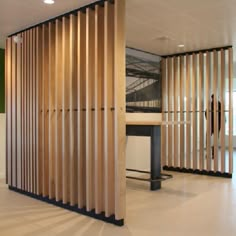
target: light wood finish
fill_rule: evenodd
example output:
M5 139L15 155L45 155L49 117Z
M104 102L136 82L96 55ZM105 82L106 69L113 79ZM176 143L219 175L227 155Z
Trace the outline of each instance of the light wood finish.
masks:
M8 38L6 44L6 80L7 140L7 157L8 173L7 180L9 185L31 193L48 198L53 202L55 201L89 211L95 210L95 214L104 214L107 218L114 215L116 220L122 220L125 216L125 124L125 0L113 2L106 1L71 14L65 15L26 30L19 34L22 38L22 43L15 43L12 36Z
M37 174L36 181L37 188L36 192L37 196L42 194L42 175L43 173L42 158L40 150L42 141L40 137L42 137L42 125L41 120L42 122L41 116L42 118L42 109L41 104L42 106L41 98L41 94L42 68L42 29L41 27L37 27L36 32L36 176Z
M126 172L125 145L126 141L125 112L126 108L125 101L125 80L124 82L125 74L125 46L126 42L125 29L125 22L126 11L125 0L120 0L115 2L114 9L114 73L114 100L115 114L114 120L115 124L114 131L115 140L114 138L115 147L114 152L115 152L114 156L115 190L114 199L115 197L115 219L117 220L124 219L126 215L126 207L125 209L126 201Z
M104 167L104 161L103 157L104 151L104 144L103 140L104 134L104 125L103 121L104 117L104 114L101 109L104 105L104 90L103 86L104 80L103 82L104 76L104 41L104 8L96 5L95 10L95 79L95 93L94 99L95 99L94 103L95 107L95 121L94 119L95 133L94 138L95 150L94 154L95 160L95 212L100 214L103 208L104 210L104 179L103 175Z
M113 77L114 69L114 31L113 33L114 25L114 18L112 17L114 13L114 6L105 1L104 6L104 17L105 15L104 23L105 27L104 36L104 157L105 175L104 179L105 185L105 216L109 217L115 208L114 202L115 194L115 188L114 183L115 179L114 166L114 93L113 95L114 83Z
M214 129L214 170L215 172L218 171L218 113L219 115L218 106L218 52L214 50L213 53L213 74L214 72L213 81L213 89L214 99L213 103L214 109L213 115L214 119L214 125L213 123Z
M191 94L192 100L192 156L193 166L192 166L194 170L198 169L197 154L197 115L196 111L197 91L196 93L197 87L197 58L196 54L193 54L192 57L192 61L191 65L192 69L192 85L191 83L192 89L192 96ZM200 149L204 147L200 145ZM199 77L199 83L201 79ZM200 103L199 110L200 111L200 105L201 107ZM203 114L200 112L199 112L199 114ZM200 69L200 64L199 67ZM200 94L199 97L200 99ZM201 137L200 134L199 136ZM201 158L200 161L201 163ZM201 164L200 165L201 167Z
M221 89L220 93L221 109L221 126L220 137L221 155L221 172L224 173L225 171L225 52L222 48L221 53L221 74L220 83Z
M70 91L68 75L69 75L69 63L68 65L69 59L69 20L67 17L63 17L62 20L62 57L63 61L62 64L63 88L62 95L63 99L62 114L63 127L62 132L62 138L63 136L62 145L63 147L62 152L63 162L62 160L63 175L62 173L63 179L63 203L66 203L65 204L69 202L70 195L69 174L69 161L68 159L69 155L70 135L70 131L69 126L70 128L69 111L69 103Z
M211 131L211 100L211 95L210 90L211 92L210 69L210 62L211 62L210 58L210 54L211 53L207 52L206 59L206 92L205 96L206 102L206 117L207 121L206 134L206 144L207 152L206 156L207 160L207 170L210 171L211 169Z
M186 133L186 166L188 169L192 167L190 152L191 152L191 124L187 122L191 122L190 121L190 94L191 86L190 88L191 82L190 64L190 57L188 54L186 57L186 81L185 85L186 97L185 101L186 105L186 119L187 123L186 123L185 127Z
M54 67L55 61L55 25L54 23L50 22L48 28L49 26L49 72L48 70L49 75L48 80L49 78L48 87L48 108L49 110L47 111L48 115L49 129L49 148L48 152L49 158L49 198L51 199L55 198L55 127L56 116L55 105L55 99L56 101L55 92L55 72L56 68Z
M86 9L86 38L87 36L86 45L86 100L86 208L88 212L95 208L94 189L94 138L93 140L94 134L93 135L94 128L94 113L93 109L94 109L93 103L94 91L94 68L95 64L94 55L95 43L94 39L95 29L95 12L91 9Z
M228 69L229 87L229 173L233 173L233 50L231 47L228 51Z
M178 57L174 57L174 68L173 66L174 74L174 122L178 122L178 104L179 88L179 70L178 61ZM179 131L178 124L174 124L174 167L178 167L179 161L179 146L178 144L179 140Z
M184 58L182 55L180 58L180 120L181 122L184 121L184 86ZM180 124L180 139L179 143L180 147L180 167L183 168L185 164L185 152L184 154L185 146L184 129L184 124Z
M70 145L70 164L69 168L70 172L70 205L74 206L78 202L77 195L78 195L77 186L78 175L77 174L77 147L76 149L77 143L77 118L78 112L76 111L77 107L77 51L77 17L74 15L70 15L70 27L69 31L70 35L70 46L69 51L70 49L69 64L70 65L69 72L70 72L69 77L70 86L69 91L71 91L70 96L70 138L71 136Z
M63 85L62 76L62 21L60 20L56 20L55 31L55 98L56 117L55 126L56 124L55 133L55 147L56 145L55 154L55 193L56 201L61 201L62 199L62 127L63 123L62 122L62 109L63 103L61 94L62 94Z
M168 58L168 80L167 78L168 86L168 123L169 121L168 128L168 165L171 166L173 165L172 161L173 157L173 141L172 143L173 137L173 125L171 124L173 120L172 119L173 114L172 116L173 106L172 108L173 102L173 65L172 58Z
M126 125L162 125L163 123L164 122L156 121L126 121Z
M203 53L200 53L199 56L199 75L198 92L199 112L197 117L197 121L199 122L199 162L199 169L201 170L205 169L205 165L204 146L205 145L204 142L206 135L204 132L205 111L204 108L204 58Z
M162 119L163 121L167 121L167 117L166 100L167 96L166 95L166 82L167 80L166 75L167 63L167 59L162 59L161 63L162 79ZM167 146L166 135L166 125L162 125L161 130L161 148L161 160L162 166L165 166L167 164L166 159L166 150Z
M78 77L78 84L77 82L78 90L77 88L78 94L78 109L79 113L78 120L78 157L78 206L81 208L86 206L86 178L84 178L86 175L86 157L85 159L86 151L86 138L85 140L86 132L86 110L85 112L86 104L86 89L85 91L86 83L85 79L86 73L86 64L84 63L86 59L86 14L79 12L78 15L78 19L77 23L78 27L78 34L79 44L77 53L77 57L78 71L77 69Z

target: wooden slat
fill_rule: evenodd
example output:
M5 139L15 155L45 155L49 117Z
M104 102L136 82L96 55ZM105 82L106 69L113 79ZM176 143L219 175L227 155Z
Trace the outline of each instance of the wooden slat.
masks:
M31 76L32 84L32 104L31 102L32 108L32 169L33 176L32 177L32 187L33 185L32 192L35 193L36 193L36 149L35 151L36 143L36 135L35 131L36 127L35 121L36 109L35 90L36 74L36 50L35 52L36 46L36 28L33 28L32 31L32 78Z
M77 171L77 137L76 133L77 127L77 113L78 115L77 108L77 56L76 58L77 50L77 25L76 23L77 19L75 15L71 14L70 17L70 28L69 32L70 36L70 46L69 67L70 65L69 71L70 95L70 135L71 139L70 144L70 161L69 159L70 165L69 167L70 171L70 205L74 205L77 204L78 199L77 198L78 193L77 188L77 182L78 178Z
M199 82L198 91L199 109L199 113L197 117L197 122L199 122L199 166L200 170L202 170L205 168L205 164L204 159L205 161L204 152L204 140L206 136L206 135L204 132L205 110L204 112L204 60L203 55L201 52L199 55Z
M55 87L56 105L56 112L57 116L56 120L55 139L56 143L55 156L56 169L55 170L55 180L56 194L55 192L56 197L56 201L58 201L62 200L62 114L61 110L63 105L62 96L63 92L62 90L63 86L62 75L62 24L61 20L56 20L56 27L55 48L56 46L55 53L56 53L55 58L55 83L56 89Z
M228 72L229 78L229 173L232 173L233 171L233 50L231 47L228 51L228 68L229 74Z
M20 84L21 102L21 115L20 113L21 121L21 128L20 132L21 136L21 189L24 189L24 34L22 31L21 36L22 41L21 44L21 60L20 64L21 68L21 79Z
M63 101L63 119L63 129L62 133L63 141L62 139L63 145L63 153L62 151L63 163L62 165L63 169L63 203L68 203L69 201L70 196L69 175L69 154L70 132L69 128L70 124L69 115L70 92L68 76L69 72L69 67L68 63L69 59L69 21L67 17L63 17L62 22L62 43L62 57L63 61L62 63L63 67L62 71L63 77L63 95L62 93Z
M214 109L213 115L214 119L214 125L213 123L214 129L214 170L215 172L218 171L218 113L219 115L218 106L218 52L214 50L213 53L214 62L213 63L213 74L214 72L213 81L213 89L214 99L213 103Z
M42 95L41 93L42 89L41 85L42 79L42 31L41 27L37 27L36 32L36 85L35 83L36 89L36 140L36 182L37 188L36 192L38 196L42 194L42 178L43 174L42 161L41 148L42 138L41 140L42 134L42 101Z
M191 81L190 63L190 57L188 54L186 57L186 88L185 86L186 92L186 97L185 101L186 105L186 118L187 124L185 125L186 129L186 167L187 169L192 168L191 155L190 157L191 147L191 132L190 115L190 99Z
M55 87L55 79L56 81L55 72L55 24L51 22L49 24L49 61L48 68L49 76L48 75L49 83L48 81L49 88L48 86L49 92L48 99L49 105L48 103L49 110L48 115L49 121L49 152L48 150L49 156L49 198L54 200L55 196L55 132L56 126L55 128L56 118L56 109L55 111L56 106Z
M180 56L180 121L183 122L184 120L184 57L182 56ZM184 150L185 143L184 132L184 124L180 124L180 143L179 141L180 147L180 167L183 168L184 166L185 155Z
M113 95L114 83L113 78L114 66L114 62L113 60L114 56L113 52L114 46L114 37L113 32L114 20L113 16L114 12L114 6L107 2L104 3L105 17L105 21L104 44L105 45L104 52L104 97L105 101L104 112L104 146L105 168L105 181L104 179L105 187L105 216L108 217L114 213L114 197L115 199L114 190L115 192L114 185L114 125L114 112L112 109L114 106L114 99Z
M221 172L224 173L225 171L225 50L222 49L221 52L221 78L220 82L221 88L220 94L221 108L221 126L220 137L221 155Z
M21 189L22 187L22 179L21 181L22 173L22 167L21 162L22 164L21 157L22 159L21 152L22 154L21 149L22 144L21 141L21 90L22 70L21 72L22 66L21 62L22 54L22 45L21 43L17 43L16 45L17 49L16 54L16 79L16 142L17 148L16 146L17 154L17 185L16 183L17 188ZM18 33L18 37L21 37L20 33L19 35Z
M16 132L16 75L17 73L16 68L17 70L16 63L17 65L16 56L16 44L13 39L12 42L12 59L11 64L12 62L11 73L11 92L12 90L11 96L12 100L11 101L11 109L12 115L11 119L12 123L11 125L12 127L12 138L11 142L12 152L12 185L13 187L17 187L17 164L16 139L17 141Z
M179 72L178 57L174 57L174 94L174 122L178 122L178 106L179 88ZM179 144L178 146L179 138L179 131L178 124L175 124L174 127L174 167L178 167L179 165Z
M114 73L115 77L114 86L115 112L115 174L115 218L118 220L125 218L126 194L125 193L126 189L125 168L126 170L125 151L126 134L125 117L125 41L125 5L125 0L120 0L115 2L115 10L114 14L115 20L115 37L114 41L115 45L114 66L115 68ZM100 191L103 191L102 187ZM103 41L103 39L100 40Z
M93 210L95 206L94 191L94 133L93 135L94 127L94 111L93 113L94 106L93 102L94 92L94 82L95 62L94 58L95 44L94 35L95 37L95 16L94 11L90 9L86 9L86 33L87 37L86 46L86 56L87 54L86 61L86 207L87 211Z
M169 121L168 128L168 165L170 167L174 164L172 163L173 157L173 153L172 149L173 145L173 131L172 118L173 114L172 116L173 106L172 108L173 102L173 68L172 57L168 58L168 95L168 123Z
M43 63L42 61L43 66L42 70L43 70L42 92L43 110L42 109L43 115L43 134L42 139L43 145L42 153L43 151L43 196L48 196L49 194L49 149L48 151L49 135L48 123L49 109L48 103L49 97L49 85L48 80L49 82L48 74L49 76L49 70L48 66L49 60L48 56L49 48L49 39L48 37L49 33L48 29L48 25L43 25L43 53L42 58L43 56Z
M197 94L196 92L197 88L197 58L196 54L193 54L192 59L192 101L192 150L193 168L194 170L198 169L197 152L197 118L196 108ZM199 114L202 114L200 108L202 104L200 106L201 101L200 100L199 107ZM201 84L201 76L199 73L199 84ZM202 91L199 90L199 99L202 92ZM202 146L200 146L201 149L205 148ZM200 65L199 63L199 67L200 69ZM199 137L201 138L200 134ZM199 71L200 73L202 72L200 71ZM201 165L200 163L199 167Z
M210 61L210 54L211 53L207 52L206 59L206 92L205 96L206 100L206 112L207 120L206 139L207 157L207 170L210 171L211 169L211 131L211 103L210 99L211 95L210 93L211 89L210 76L211 66Z
M7 40L6 47L7 45L6 51L7 55L6 57L7 73L6 84L6 99L7 97L6 105L7 103L6 110L6 124L7 130L6 128L7 138L7 143L6 147L7 153L7 182L9 186L12 186L12 140L12 130L11 121L12 117L11 106L12 101L11 90L12 85L11 76L11 69L12 63L11 65L12 57L11 53L12 49L12 42L11 44L12 38L8 38Z
M86 89L85 91L86 83L85 79L86 75L86 63L84 63L86 59L86 15L78 11L78 23L77 21L78 29L78 38L77 59L78 71L77 69L78 77L78 84L77 82L78 90L77 88L78 94L78 109L79 113L78 118L78 132L77 130L78 136L78 165L78 207L80 208L85 207L86 203L86 160L85 156L86 150L86 138L85 140L86 132L86 114L85 110L86 106Z
M167 80L166 76L167 59L165 59L163 58L161 62L162 80L162 119L163 121L167 121L167 117L166 112L167 111L166 106L166 80ZM166 157L166 151L167 147L166 136L166 126L164 123L161 128L161 147L161 162L162 166L166 166L167 162Z
M23 157L24 175L24 186L23 190L25 190L26 192L28 185L28 181L27 172L28 174L27 161L28 154L27 145L27 106L27 95L26 91L27 87L26 88L27 80L27 41L28 43L27 36L27 32L24 32L23 48L24 58L23 62L24 66L23 71L24 69L23 84L23 92L24 100L23 105L24 107L23 112L24 116L23 117L24 121L23 126L23 137L24 141L23 152Z
M34 176L33 169L33 29L30 29L29 32L29 62L28 66L29 70L28 86L29 100L29 164L30 172L29 170L30 187L29 191L32 192L33 192L33 174Z
M104 178L103 180L104 162L103 157L104 151L103 152L104 145L103 140L104 132L103 134L104 128L103 120L104 118L103 113L101 109L104 105L104 92L103 88L104 70L103 72L104 64L104 11L103 7L97 6L95 8L95 79L95 97L94 95L95 103L95 141L95 178L95 212L98 214L102 212L104 208Z

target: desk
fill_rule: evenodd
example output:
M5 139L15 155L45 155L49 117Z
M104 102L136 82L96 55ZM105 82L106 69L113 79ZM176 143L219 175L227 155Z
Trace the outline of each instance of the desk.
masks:
M142 171L130 169L126 170L133 171L144 173L150 173L150 177L149 179L145 179L133 177L128 177L130 176L126 177L139 180L148 181L150 182L150 189L152 190L156 190L161 188L161 181L165 179L166 178L162 178L161 169L161 122L146 122L133 121L129 122L126 122L126 135L129 136L147 136L151 137L151 146L150 144L151 152L151 168L150 166L151 172Z

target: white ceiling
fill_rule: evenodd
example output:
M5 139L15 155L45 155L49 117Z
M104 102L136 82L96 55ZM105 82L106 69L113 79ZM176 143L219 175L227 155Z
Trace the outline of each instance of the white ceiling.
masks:
M127 4L127 46L136 48L162 55L171 54L180 52L219 47L229 45L236 45L236 11L236 0L126 0ZM90 3L95 1L89 0L55 0L57 4L51 5L45 5L42 0L0 0L0 47L4 47L6 36L30 26ZM178 48L178 44L184 44L185 48Z

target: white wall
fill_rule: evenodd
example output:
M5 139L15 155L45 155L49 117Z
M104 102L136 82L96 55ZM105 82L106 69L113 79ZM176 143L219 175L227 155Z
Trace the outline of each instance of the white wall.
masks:
M5 161L5 157L6 153L5 151L6 133L5 125L6 121L5 118L5 114L0 113L0 178L5 178L5 165L6 167Z
M144 170L150 170L150 137L127 136L126 141L126 168ZM161 121L162 119L162 114L160 113L126 113L126 121Z

